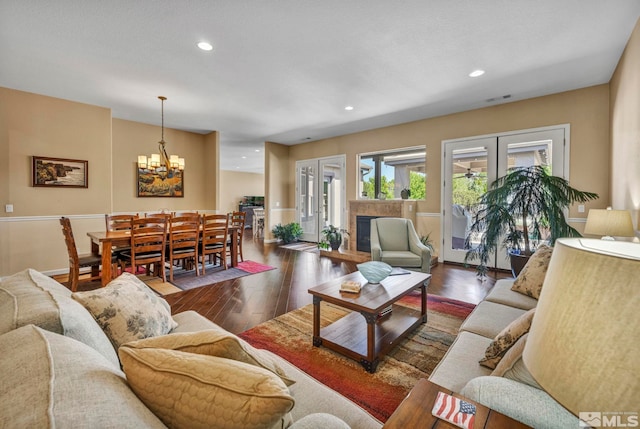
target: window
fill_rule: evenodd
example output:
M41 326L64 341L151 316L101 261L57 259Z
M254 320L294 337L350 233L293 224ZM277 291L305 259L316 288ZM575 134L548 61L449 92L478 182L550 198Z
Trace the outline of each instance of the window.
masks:
M426 152L424 147L415 147L383 152L360 154L359 159L360 172L359 189L358 196L362 199L375 199L381 196L386 199L401 198L401 190L406 189L410 190L410 199L425 199L426 195L425 168Z

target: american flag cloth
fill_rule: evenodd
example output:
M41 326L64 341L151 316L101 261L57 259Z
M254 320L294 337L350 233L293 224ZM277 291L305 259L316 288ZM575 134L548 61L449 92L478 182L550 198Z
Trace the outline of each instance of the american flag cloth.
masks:
M466 429L472 429L474 425L476 410L476 406L465 401L442 392L438 392L438 394L432 412L433 415L439 418L447 421L459 427Z

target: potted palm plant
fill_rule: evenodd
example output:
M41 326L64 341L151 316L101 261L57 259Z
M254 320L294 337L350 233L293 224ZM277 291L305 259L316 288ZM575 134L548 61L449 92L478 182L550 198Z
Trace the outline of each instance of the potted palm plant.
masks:
M596 193L581 191L571 187L565 179L550 174L547 166L531 166L529 167L516 167L509 170L507 174L494 181L487 192L480 197L479 204L480 209L474 217L465 244L468 250L465 256L465 264L471 261L480 260L477 269L480 276L486 275L487 267L491 253L496 251L499 243L507 250L512 260L512 269L515 277L541 241L546 241L552 246L557 238L581 236L579 232L567 223L564 212L572 203L582 203L599 198ZM480 237L478 243L472 243L471 237ZM519 264L514 262L520 260Z

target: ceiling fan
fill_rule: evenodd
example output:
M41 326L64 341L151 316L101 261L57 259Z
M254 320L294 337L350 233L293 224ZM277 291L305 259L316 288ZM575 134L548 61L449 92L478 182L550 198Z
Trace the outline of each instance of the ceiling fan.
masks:
M463 178L471 179L478 176L480 172L472 171L471 168L467 168L467 171L462 175L455 178L459 179L465 177Z

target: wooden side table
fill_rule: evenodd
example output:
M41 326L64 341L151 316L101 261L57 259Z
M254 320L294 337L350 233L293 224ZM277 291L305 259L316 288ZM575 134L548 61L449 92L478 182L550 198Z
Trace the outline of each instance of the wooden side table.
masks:
M455 429L457 426L433 416L431 412L439 391L461 398L477 407L474 428L497 429L509 429L528 428L530 427L477 403L467 399L425 379L421 379L415 386L387 421L383 427L385 429L427 428L448 429Z

